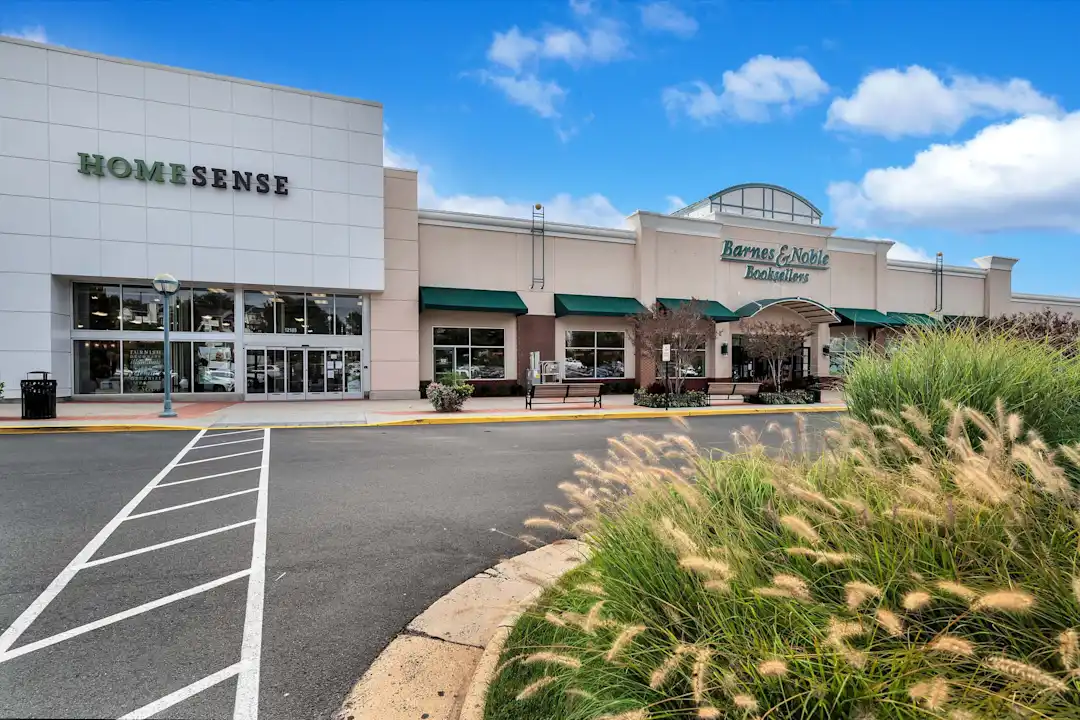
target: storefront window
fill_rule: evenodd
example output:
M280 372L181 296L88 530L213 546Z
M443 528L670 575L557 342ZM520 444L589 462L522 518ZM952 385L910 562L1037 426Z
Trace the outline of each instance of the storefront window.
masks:
M334 298L323 293L311 293L306 296L306 326L308 334L328 335L333 334L333 325L334 321L333 306Z
M73 324L75 329L96 330L120 330L121 286L92 285L77 283L74 286L74 313Z
M566 352L563 375L567 378L592 378L605 379L625 377L625 334L620 331L579 331L571 330L566 332Z
M287 334L306 334L305 310L305 296L301 293L294 294L290 293L278 293L278 299L276 317L276 332Z
M433 328L433 365L435 377L447 372L456 372L470 379L503 379L505 375L505 344L504 329L462 328Z
M75 382L76 392L80 394L116 394L121 392L120 358L120 341L75 341Z
M192 307L193 306L194 332L234 332L234 293L230 290L219 288L196 288L192 291L193 295Z
M362 392L362 355L361 351L353 350L346 350L344 354L345 356L345 370L346 384L345 391L348 393L358 393Z
M195 367L197 381L194 388L194 392L235 392L235 372L233 344L229 343L200 342L194 344L195 352Z
M150 331L163 330L163 311L160 294L151 287L123 286L122 291L123 302L122 307L122 330L127 331Z
M706 374L706 359L707 353L704 343L699 349L691 350L676 351L673 347L672 352L671 364L667 370L672 377L692 378L704 378ZM658 351L655 359L658 379L664 377L664 368L662 360L662 352Z
M277 296L273 291L255 291L249 290L244 293L245 310L244 314L245 330L250 333L274 333L274 319Z
M830 373L836 375L844 375L850 363L869 347L868 341L856 336L840 336L831 338L829 359Z
M363 326L363 297L338 295L334 297L336 321L335 326L335 335L361 335Z

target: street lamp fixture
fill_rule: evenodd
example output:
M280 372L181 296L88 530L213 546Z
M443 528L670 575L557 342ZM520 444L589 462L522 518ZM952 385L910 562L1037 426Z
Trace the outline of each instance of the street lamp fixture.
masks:
M154 277L152 283L154 289L162 295L164 344L163 363L164 405L160 417L169 418L178 416L172 407L171 389L172 381L170 336L170 299L179 290L180 282L170 274L164 273Z

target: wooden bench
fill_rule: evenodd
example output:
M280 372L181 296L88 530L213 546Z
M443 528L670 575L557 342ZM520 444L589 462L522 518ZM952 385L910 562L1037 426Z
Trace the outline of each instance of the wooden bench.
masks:
M709 382L707 388L707 394L710 405L712 397L717 396L724 396L728 399L735 395L743 396L756 395L760 391L761 383L741 382Z
M602 407L602 383L559 383L557 384L543 384L531 386L526 397L526 409L532 409L534 400L540 399L555 402L583 402L591 399L594 407Z

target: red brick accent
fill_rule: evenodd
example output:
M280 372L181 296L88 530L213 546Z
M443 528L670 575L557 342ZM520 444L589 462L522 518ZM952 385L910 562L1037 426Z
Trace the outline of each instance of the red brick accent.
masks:
M522 315L517 317L517 357L518 379L525 386L529 367L529 358L530 352L539 351L542 360L555 360L555 339L556 325L554 316L536 315Z

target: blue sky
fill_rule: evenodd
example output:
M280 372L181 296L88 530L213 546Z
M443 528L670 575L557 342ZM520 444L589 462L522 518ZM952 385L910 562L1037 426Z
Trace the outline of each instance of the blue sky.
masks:
M388 162L420 168L422 206L521 216L532 202L545 202L549 219L615 226L636 209L665 212L734 184L761 181L786 186L816 203L840 235L894 239L899 257L931 256L940 249L950 264L969 264L976 255L999 254L1022 258L1014 270L1014 291L1080 295L1076 269L1080 262L1080 125L1080 49L1075 37L1080 4L1067 2L869 1L739 2L732 0L460 0L264 3L8 2L0 6L0 31L96 52L380 101L385 105Z

